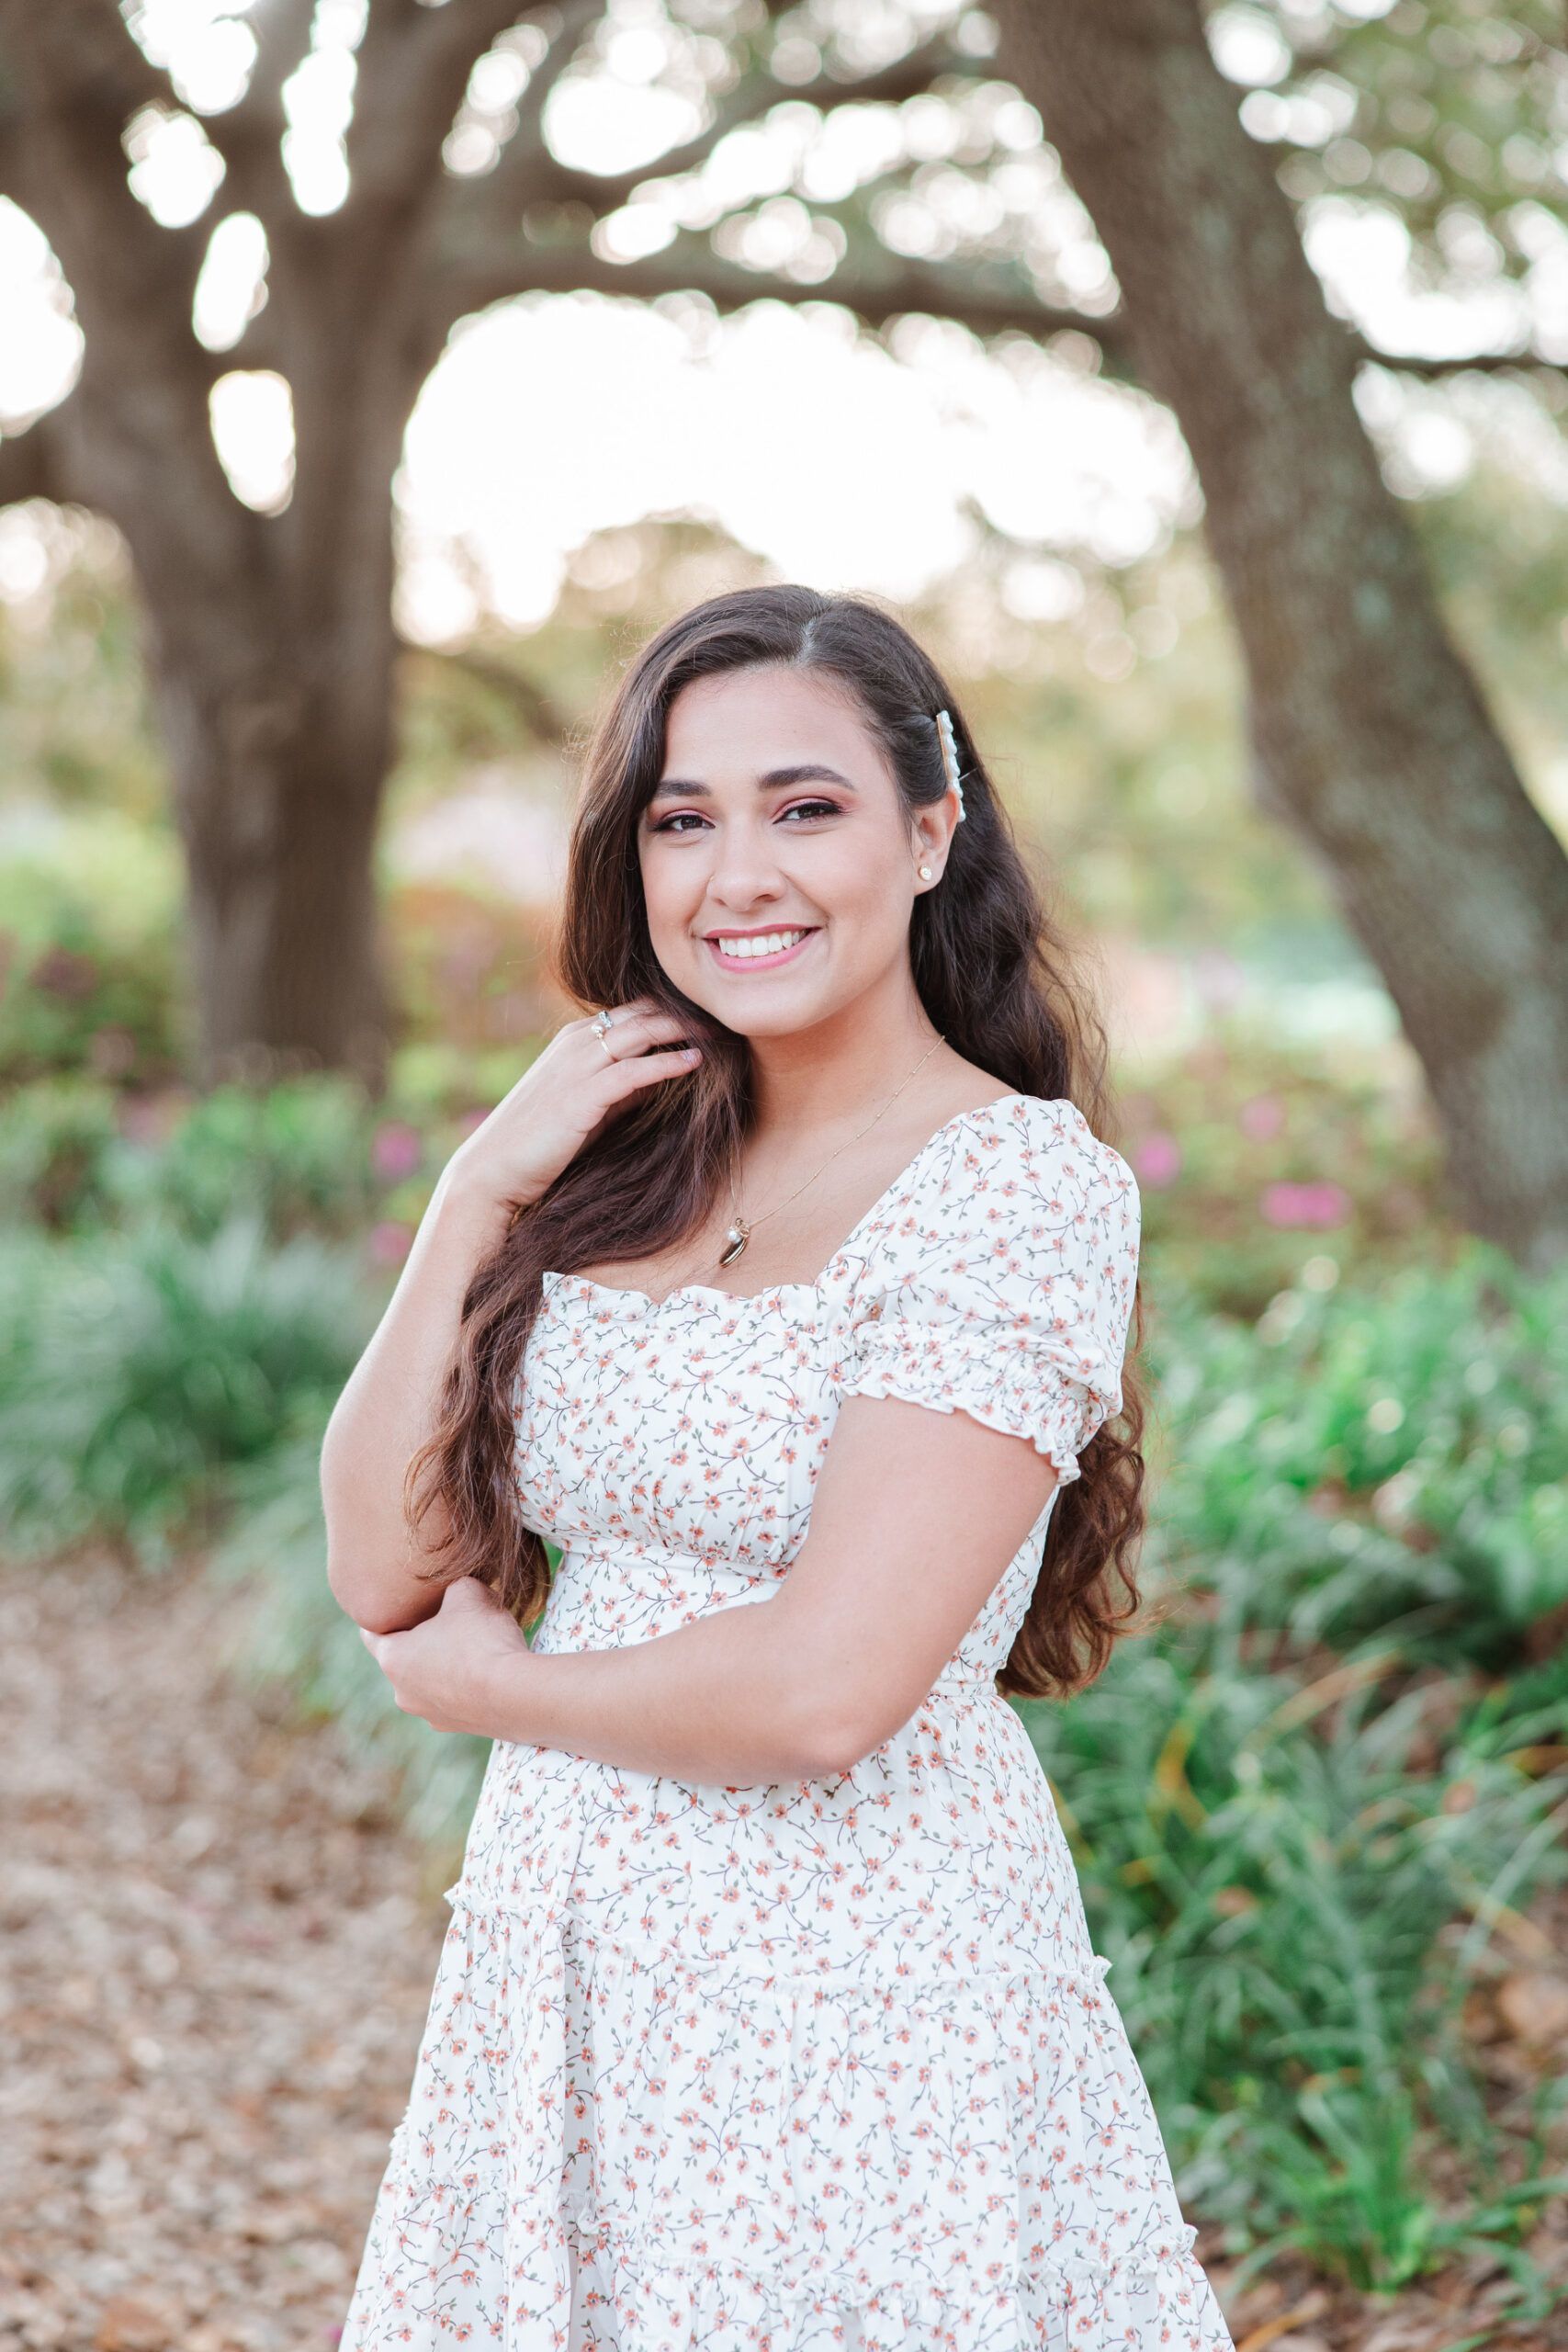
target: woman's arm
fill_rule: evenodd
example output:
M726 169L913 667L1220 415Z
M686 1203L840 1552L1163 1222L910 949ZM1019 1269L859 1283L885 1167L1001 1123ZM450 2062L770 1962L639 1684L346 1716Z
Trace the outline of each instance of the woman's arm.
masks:
M401 1492L409 1461L434 1430L438 1385L458 1338L462 1302L473 1272L502 1238L510 1212L490 1185L469 1181L453 1161L439 1179L383 1317L333 1408L321 1453L321 1480L328 1542L328 1581L341 1605L362 1627L386 1633L415 1626L440 1607L442 1589L415 1575L434 1558L425 1543L416 1541L404 1515ZM437 1498L421 1530L431 1544L438 1544L449 1525L446 1506Z
M436 1390L459 1337L462 1304L474 1271L502 1238L514 1209L537 1201L578 1152L636 1092L691 1069L695 1055L667 1044L684 1033L683 1020L645 998L614 1008L615 1051L609 1051L587 1017L566 1023L443 1170L383 1319L334 1408L323 1445L320 1473L328 1527L330 1586L343 1606L366 1630L388 1632L417 1626L440 1606L441 1589L415 1575L434 1555L413 1539L402 1510L402 1485L411 1458L434 1432ZM450 1528L444 1504L436 1500L423 1525L437 1546Z
M404 1709L438 1727L548 1747L650 1774L739 1787L845 1770L909 1721L955 1651L1050 1496L1058 1473L1027 1441L984 1425L962 1411L941 1415L907 1400L853 1397L843 1404L814 1496L811 1530L787 1576L768 1600L736 1604L642 1642L604 1649L536 1655L493 1598L474 1584L455 1586L431 1623L369 1644Z
M515 1622L488 1589L467 1577L448 1587L436 1614L403 1632L361 1631L403 1711L423 1717L434 1729L556 1747L625 1769L705 1782L745 1785L817 1776L834 1768L838 1741L824 1739L820 1681L812 1674L810 1648L792 1639L792 1613L782 1607L783 1594L711 1612L663 1635L611 1648L540 1655L532 1651Z

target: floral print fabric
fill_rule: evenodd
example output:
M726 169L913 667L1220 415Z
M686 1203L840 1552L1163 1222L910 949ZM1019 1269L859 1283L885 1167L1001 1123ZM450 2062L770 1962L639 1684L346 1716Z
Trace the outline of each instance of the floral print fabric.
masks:
M791 1783L731 1787L653 1777L526 1743L495 1741L470 1829L405 2113L393 2134L339 2352L484 2343L526 2352L1232 2352L1230 2335L1181 2215L1156 2115L1089 1933L1071 1854L1022 1721L993 1684L1032 1600L1054 1495L913 1718L848 1772ZM541 1655L647 1640L711 1610L766 1600L798 1553L841 1398L894 1395L1026 1437L1069 1483L1088 1439L1115 1409L1138 1259L1138 1197L1132 1172L1068 1102L1013 1093L943 1123L815 1281L740 1295L690 1283L661 1298L552 1272L517 1384L515 1473L525 1520L562 1551L534 1646Z

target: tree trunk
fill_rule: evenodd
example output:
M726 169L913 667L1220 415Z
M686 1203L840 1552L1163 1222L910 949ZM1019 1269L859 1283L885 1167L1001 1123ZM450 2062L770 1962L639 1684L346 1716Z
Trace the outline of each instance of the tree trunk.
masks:
M170 570L161 514L141 506L122 518L142 590L148 662L186 861L190 973L200 1027L193 1046L200 1083L318 1067L350 1069L379 1093L391 1036L375 891L375 846L395 740L392 480L412 390L403 371L374 361L367 375L346 368L318 387L301 366L294 388L298 454L292 501L280 515L257 518L248 561L226 563L215 545L188 573Z
M1107 250L1124 303L1126 331L1147 384L1178 417L1203 489L1206 533L1223 577L1247 667L1253 787L1260 804L1301 836L1322 864L1348 922L1384 977L1431 1088L1462 1214L1476 1230L1542 1270L1568 1250L1568 857L1524 789L1471 673L1447 635L1409 519L1388 489L1355 406L1352 340L1329 312L1267 152L1241 127L1235 91L1214 67L1194 0L998 0L1000 69L1033 103Z
M265 627L272 616L236 611L230 624L239 645L277 644L274 659L245 662L220 683L150 616L149 662L164 739L171 754L176 818L186 858L189 975L201 1027L192 1045L197 1080L206 1087L231 1078L257 1083L308 1068L345 1068L381 1091L390 1028L378 936L373 864L387 763L393 648L385 608L371 594L367 613L381 622L381 644L355 646L353 675L321 643L302 648L289 630Z
M379 1092L390 1038L374 894L374 853L392 745L396 644L390 612L393 574L391 473L400 433L382 397L360 389L333 416L341 467L314 514L299 501L276 517L239 509L224 481L203 485L203 457L193 459L182 512L115 477L103 462L108 436L98 430L79 455L98 507L124 531L141 591L147 663L159 728L170 761L175 820L186 855L190 977L198 1027L190 1046L198 1084L321 1067L351 1069ZM88 415L95 404L85 376L75 397Z
M319 1067L353 1069L378 1091L390 1037L374 906L374 845L393 741L393 478L411 410L446 331L428 300L431 182L427 175L318 220L280 202L268 222L267 360L290 384L297 449L292 495L281 514L254 514L231 492L210 437L209 388L222 367L190 334L191 305L209 230L156 227L129 192L119 133L146 72L115 12L84 5L40 18L14 0L0 0L0 22L26 102L0 145L17 199L44 225L73 287L85 345L76 388L16 447L37 443L14 492L78 502L108 517L124 536L140 590L152 692L170 763L186 865L198 1081ZM282 119L271 129L272 180L286 188L275 142Z

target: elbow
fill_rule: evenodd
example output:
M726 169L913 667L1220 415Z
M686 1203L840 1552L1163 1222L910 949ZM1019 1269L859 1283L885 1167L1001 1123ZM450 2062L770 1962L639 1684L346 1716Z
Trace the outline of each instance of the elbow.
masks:
M800 1760L799 1778L838 1778L851 1771L880 1745L888 1735L879 1728L873 1730L855 1715L817 1708L803 1710L805 1718L792 1745Z
M363 1576L355 1577L349 1567L335 1556L329 1548L326 1573L328 1587L338 1605L352 1621L365 1631L381 1633L398 1629L384 1621L388 1613L384 1605L378 1607L376 1598Z
M397 1593L389 1591L385 1572L374 1576L367 1566L355 1567L328 1551L327 1581L333 1597L347 1616L363 1630L377 1634L406 1631L435 1613L440 1609L445 1585L423 1583L417 1592L410 1590L408 1578L401 1579Z
M444 1585L414 1576L404 1527L400 1523L394 1532L405 1555L402 1566L388 1566L393 1544L378 1548L362 1498L356 1497L350 1486L339 1483L324 1445L319 1472L326 1544L326 1580L333 1598L350 1619L367 1632L380 1634L407 1630L434 1614L440 1606Z
M819 1653L808 1653L791 1678L794 1689L788 1724L784 1728L784 1743L798 1758L798 1778L838 1778L849 1772L887 1741L912 1709L889 1722L887 1693L855 1687L858 1678L834 1672Z
M887 1723L887 1694L863 1687L865 1679L848 1669L817 1623L800 1635L791 1623L787 1586L767 1604L779 1616L780 1633L768 1634L764 1657L769 1677L771 1745L780 1757L774 1778L795 1780L840 1779L886 1742L897 1724Z

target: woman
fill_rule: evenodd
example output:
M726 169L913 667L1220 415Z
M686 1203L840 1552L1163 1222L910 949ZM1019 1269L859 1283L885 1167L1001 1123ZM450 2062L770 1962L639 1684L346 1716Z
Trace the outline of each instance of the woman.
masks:
M409 1713L493 1739L405 2114L394 2135L340 2352L483 2340L520 2352L1005 2352L1028 2346L1220 2352L1232 2341L1179 2211L1156 2120L1095 1951L1049 1786L1008 1694L1066 1693L1099 1673L1136 1593L1128 1563L1142 1527L1141 1399L1122 1354L1137 1305L1138 1193L1127 1164L1093 1133L1100 1065L1004 818L943 681L903 628L872 602L781 585L713 598L660 630L628 669L590 744L564 900L564 982L597 1015L567 1023L446 1167L384 1319L336 1408L322 1456L332 1581Z

